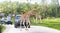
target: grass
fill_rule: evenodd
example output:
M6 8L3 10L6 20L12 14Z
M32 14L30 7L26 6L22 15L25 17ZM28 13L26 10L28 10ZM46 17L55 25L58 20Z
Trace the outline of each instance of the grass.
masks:
M46 23L43 23L39 24L33 24L31 25L39 26L43 26L56 29L60 30L60 24L52 24Z
M0 24L0 33L2 33L2 31L3 31L7 28L5 26L1 26Z
M45 26L50 28L54 28L55 29L60 30L60 19L45 19L41 20L43 22L41 23L36 24L32 21L34 20L31 20L31 24L37 26Z

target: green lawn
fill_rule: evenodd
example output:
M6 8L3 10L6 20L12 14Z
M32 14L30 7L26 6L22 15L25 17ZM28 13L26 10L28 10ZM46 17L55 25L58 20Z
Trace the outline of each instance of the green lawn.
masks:
M32 21L34 20L31 20L31 24L37 26L45 26L51 28L57 29L60 30L60 19L44 19L43 18L42 23L38 23L36 24Z
M4 30L7 28L5 26L1 26L0 24L0 33Z

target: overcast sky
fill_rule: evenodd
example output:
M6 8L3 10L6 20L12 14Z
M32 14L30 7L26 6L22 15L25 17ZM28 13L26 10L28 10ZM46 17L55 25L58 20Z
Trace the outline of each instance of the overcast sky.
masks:
M40 0L31 0L30 4L31 3L36 3L34 2L40 3L42 1ZM27 2L27 0L11 0L13 3L14 1L23 2ZM9 2L10 0L0 0L0 2L7 1ZM46 0L47 3L51 3L51 0ZM59 4L60 4L60 0L59 0Z

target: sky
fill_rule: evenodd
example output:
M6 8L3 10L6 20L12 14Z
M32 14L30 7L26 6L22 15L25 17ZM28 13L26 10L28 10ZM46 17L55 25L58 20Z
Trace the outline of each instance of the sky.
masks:
M32 2L28 1L29 2L34 4L36 1L38 4L41 3L41 0L32 0L30 1ZM27 3L27 0L11 0L13 3L15 1L22 2L26 2ZM51 0L46 0L46 1L48 4L51 3ZM0 0L0 2L7 1L9 2L10 0ZM60 4L60 0L59 0L59 4Z

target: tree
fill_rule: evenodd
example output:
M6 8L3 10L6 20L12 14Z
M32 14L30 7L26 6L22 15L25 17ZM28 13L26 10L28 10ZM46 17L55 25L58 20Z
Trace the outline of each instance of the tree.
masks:
M58 17L58 10L59 4L58 0L52 0L52 4L53 8L51 9L53 9L55 13L55 17Z

